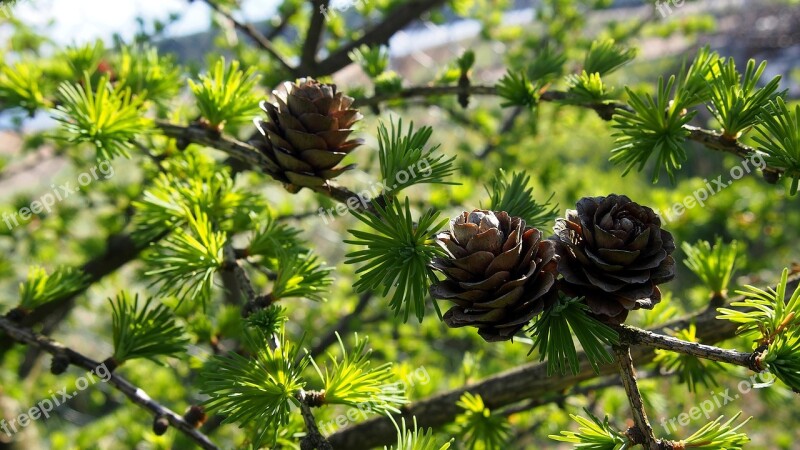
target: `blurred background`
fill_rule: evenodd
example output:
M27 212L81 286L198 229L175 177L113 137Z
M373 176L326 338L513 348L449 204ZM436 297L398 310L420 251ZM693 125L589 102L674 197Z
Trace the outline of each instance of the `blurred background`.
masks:
M658 1L546 1L452 0L442 9L426 13L389 40L390 68L406 87L454 80L455 60L469 48L476 53L472 84L495 84L509 68L524 68L551 42L568 48L567 73L577 73L586 44L595 38L609 37L638 50L637 59L605 80L623 100L625 85L638 92L654 92L659 77L677 73L705 45L744 66L748 59L769 61L763 80L779 75L795 104L800 94L800 6L797 1L759 0ZM659 210L666 210L706 184L742 162L735 157L689 143L688 158L674 184L665 177L653 185L649 170L622 177L622 169L607 161L615 140L613 127L590 110L544 103L533 112L502 107L498 98L473 96L464 110L454 98L414 99L365 110L358 133L367 143L346 160L360 166L337 180L358 193L378 179L376 125L392 116L435 127L433 138L446 154L457 156L458 186L416 186L408 193L420 210L432 206L447 216L488 203L485 186L498 171L528 170L538 200L556 203L561 214L581 197L619 193ZM295 336L326 329L357 306L362 311L348 327L372 338L375 362L392 361L401 380L423 367L426 377L408 388L413 401L537 360L524 340L487 346L471 329L448 329L430 313L423 324L395 320L382 297L362 299L352 291L353 268L343 264L348 230L357 224L349 215L326 224L315 212L335 205L306 191L294 196L255 174L242 174L236 182L266 198L276 215L291 221L334 271L337 280L325 303L300 302L288 306L291 320L287 326ZM11 64L27 52L46 56L62 45L84 45L101 38L109 49L132 43L147 43L170 55L192 75L205 71L222 54L259 69L265 99L283 78L272 61L203 1L149 0L110 2L95 0L19 0L0 27L4 64ZM114 159L115 175L58 204L56 210L10 230L0 222L0 296L13 301L29 264L78 264L104 249L106 235L123 230L131 218L119 216L142 191L144 158ZM742 253L734 286L775 284L781 269L800 263L800 209L783 184L769 185L754 171L710 198L705 206L691 208L665 225L681 243L715 239L738 240ZM127 404L105 385L84 391L48 419L25 429L14 444L0 436L0 448L191 448L179 435L153 436L147 414ZM7 109L0 112L0 213L13 212L90 167L90 152L74 152L49 138L54 122L46 112L30 117L23 111ZM627 402L621 386L594 390L590 381L581 392L541 406L508 408L497 412L512 425L507 449L563 448L546 436L571 427L568 414L589 410L625 425ZM57 339L98 358L109 351L107 300L123 286L148 291L141 264L134 262L106 277L81 296L74 309L50 330ZM752 391L716 411L729 417L740 410L757 418L746 427L754 450L800 449L800 415L796 395L778 385ZM707 367L715 382L691 392L653 363L643 369L642 385L654 427L747 378L742 369ZM71 381L48 373L49 360L18 346L7 353L0 369L0 407L7 415ZM233 16L252 24L288 55L296 54L310 13L304 1L241 1ZM705 307L708 295L681 262L685 255L678 249L679 276L665 288L665 300L653 311L630 316L634 323L651 326ZM169 404L200 400L185 366L160 367L147 362L124 367L124 376L147 387L148 394ZM395 3L387 0L339 1L331 2L330 47L375 22L377 9ZM373 82L356 63L326 77L355 98L369 96ZM238 310L219 305L209 319L222 335L238 326ZM233 449L242 442L239 429L229 425L214 430L214 439ZM185 120L197 115L182 86L184 103L176 104L173 120ZM197 367L210 350L198 342L189 365ZM687 436L705 423L700 419L674 431L676 436ZM715 129L711 114L701 110L694 124ZM721 345L744 349L751 343L734 339ZM246 138L250 129L225 131ZM456 436L457 425L440 431Z

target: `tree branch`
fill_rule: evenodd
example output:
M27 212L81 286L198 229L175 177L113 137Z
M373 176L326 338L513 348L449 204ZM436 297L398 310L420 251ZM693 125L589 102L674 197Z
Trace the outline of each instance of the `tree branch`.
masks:
M324 437L319 430L312 412L311 411L311 400L314 396L307 396L308 392L301 390L297 395L300 405L301 413L308 433L301 441L300 446L301 450L333 450L332 446Z
M312 359L317 357L337 341L337 333L340 335L349 329L351 324L366 308L373 296L373 292L364 292L359 297L358 302L352 312L340 318L336 325L329 330L324 337L320 339L316 345L309 351L309 355Z
M407 88L397 92L359 99L354 104L358 106L372 106L392 100L449 95L499 95L495 86L479 85L464 87L456 85L446 86L420 86ZM748 159L761 152L737 140L731 140L724 137L721 133L689 125L684 125L684 129L688 131L688 140L700 143L707 148L732 154L744 159ZM629 105L615 102L587 103L580 103L566 102L571 99L568 91L543 91L539 98L539 102L555 102L594 110L600 118L606 121L611 121L616 111L620 109L632 111ZM770 183L775 183L785 171L783 169L766 166L761 169L766 181Z
M155 125L165 136L174 138L184 144L194 143L219 150L238 160L250 165L250 170L259 170L277 180L283 182L276 173L277 166L255 147L244 142L222 136L197 126L182 126L163 121L156 121ZM346 188L329 181L326 185L313 188L311 190L345 204L355 203L357 208L364 208L358 195ZM370 202L366 202L366 210L374 212L374 207Z
M21 325L31 327L36 324L44 323L44 330L52 330L65 318L73 307L76 298L82 294L92 285L137 258L140 252L147 248L150 244L160 240L168 234L168 230L156 236L152 240L139 242L128 234L115 234L108 237L104 253L89 260L81 266L81 270L89 277L85 287L81 290L60 298L55 299L35 309L22 320ZM11 347L10 342L6 336L0 336L0 361Z
M461 411L455 404L464 392L469 392L482 396L488 408L497 409L530 398L537 398L561 391L584 381L617 373L615 365L602 365L597 375L581 351L578 356L581 362L578 374L569 373L563 376L548 377L546 363L529 363L497 374L477 382L406 405L402 408L402 416L409 420L416 415L419 427L436 427L452 422ZM387 417L377 417L341 430L327 437L335 449L358 450L391 444L397 436L393 423ZM731 338L735 335L737 323L716 319L717 311L707 310L666 323L649 331L664 334L671 330L688 328L693 322L696 326L698 339L703 343L710 344ZM632 360L637 364L645 364L653 360L655 353L653 348L645 345L635 345L631 347ZM790 278L786 291L790 294L800 283L800 273ZM742 301L744 297L738 296L733 302Z
M198 444L201 448L209 450L218 450L217 446L210 441L208 437L197 430L190 424L185 421L181 416L149 397L143 389L137 387L115 373L109 373L108 382L127 397L134 403L152 412L156 417L161 416L166 417L170 424ZM4 317L0 317L0 329L15 341L27 344L41 349L46 352L59 357L66 357L70 364L78 366L94 373L101 364L63 345L44 336L33 333L30 329L18 325Z
M653 348L667 350L706 359L735 365L747 368L756 372L764 370L759 365L753 353L724 349L695 342L686 341L667 335L659 334L629 326L622 325L614 329L619 332L621 341L630 345L642 344Z
M264 50L279 62L287 72L293 76L297 76L296 69L287 62L274 47L268 38L258 31L250 24L241 22L234 18L232 14L222 8L214 0L204 0L211 8L223 16L233 24L235 28L239 30L248 36Z
M315 65L315 67L307 75L316 76L333 74L351 63L349 53L363 45L373 46L387 43L392 36L413 21L428 11L444 4L446 0L410 0L388 12L383 20L364 33L362 37L343 46L332 53L329 57Z
M630 430L626 433L632 437L632 441L638 443L651 450L659 450L659 444L647 417L640 391L639 391L629 345L625 344L621 345L613 345L612 349L615 354L620 373L621 380L628 397L631 410L634 420L636 430Z
M491 152L495 148L502 137L511 130L515 126L517 119L522 113L524 111L524 107L520 106L516 106L511 112L508 117L506 117L499 131L490 138L490 140L481 152L476 156L478 160L484 160Z
M300 70L311 72L316 64L316 57L318 50L325 23L325 17L322 12L323 8L327 10L330 0L311 0L312 9L310 21L305 40L301 51Z

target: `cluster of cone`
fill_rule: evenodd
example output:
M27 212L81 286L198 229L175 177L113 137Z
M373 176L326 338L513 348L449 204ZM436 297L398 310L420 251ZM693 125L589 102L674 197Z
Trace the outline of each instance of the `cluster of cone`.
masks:
M554 236L543 240L541 231L526 226L525 221L502 212L479 210L463 213L451 221L449 229L437 235L437 241L445 250L448 256L435 259L430 265L444 275L444 279L432 285L430 291L433 297L451 301L456 304L443 316L446 324L451 327L474 326L486 341L509 340L536 315L555 304L558 292L574 297L582 297L594 317L605 323L618 324L625 320L629 311L642 308L650 309L662 299L658 285L674 278L675 263L671 255L675 248L671 234L661 228L661 221L652 209L642 206L621 195L610 195L605 197L589 197L579 200L576 210L568 210L565 219L557 219Z
M534 317L555 303L559 291L571 297L583 297L592 315L606 323L619 324L625 320L629 311L642 308L650 309L662 299L658 285L674 278L675 264L671 254L676 249L671 234L661 228L660 220L652 209L634 203L626 196L610 195L606 197L586 197L578 202L576 210L567 211L566 218L557 220L554 236L544 239L541 231L527 226L523 219L500 212L481 210L463 213L451 221L449 230L437 235L437 242L445 249L447 256L433 260L431 266L444 275L444 279L431 286L431 296L456 303L445 315L444 320L451 327L475 326L486 341L509 340ZM343 158L363 142L359 139L350 139L354 124L363 117L352 105L354 99L338 91L335 85L321 83L309 78L286 84L274 93L273 102L261 102L267 118L256 123L261 136L254 143L267 157L271 174L289 186L314 188L322 186L353 166L337 167Z

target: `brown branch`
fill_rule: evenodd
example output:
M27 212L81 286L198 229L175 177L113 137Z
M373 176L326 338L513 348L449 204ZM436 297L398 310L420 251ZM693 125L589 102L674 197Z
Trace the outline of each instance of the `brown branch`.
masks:
M261 33L250 24L241 22L234 18L230 12L226 11L213 0L204 0L211 8L223 16L233 24L235 28L239 30L248 36L264 50L279 62L287 72L293 76L297 76L296 69L287 62L274 47L268 38Z
M299 11L299 7L294 4L293 3L280 19L280 22L272 28L269 32L265 34L268 40L272 40L282 33L282 31L289 25L291 18Z
M316 358L337 341L337 333L340 335L349 330L353 320L360 316L366 308L373 297L373 292L365 292L359 296L358 302L352 312L340 318L336 325L329 330L324 337L320 339L317 343L309 352L310 358Z
M312 8L310 21L301 52L301 58L299 68L300 71L311 71L316 64L316 56L319 48L321 37L323 33L325 22L325 15L321 12L329 7L330 0L311 0L311 4Z
M59 323L65 319L73 307L76 299L92 285L135 259L139 254L151 244L158 241L167 235L169 231L165 231L148 240L138 241L128 234L116 234L108 237L104 253L89 260L81 266L81 270L88 275L88 280L83 289L53 300L35 309L24 318L20 325L28 327L41 323L46 331L52 331ZM0 336L0 360L11 347L10 342L6 336Z
M218 450L218 447L175 412L150 398L144 390L132 384L115 373L109 373L108 382L127 397L134 403L150 411L157 417L161 416L166 417L170 424L198 444L201 448L209 450ZM75 365L94 373L101 364L65 346L42 335L35 334L31 330L13 322L4 317L0 317L0 329L14 340L23 343L39 348L55 357L66 357L70 364Z
M477 156L477 160L483 160L492 152L504 135L511 131L511 129L515 126L517 119L525 109L521 106L518 106L513 109L508 117L506 117L499 131L492 136L487 144L481 152Z
M355 100L354 106L358 107L379 105L388 101L413 98L418 97L429 97L464 94L494 96L498 95L495 86L485 85L471 85L468 87L464 87L456 85L447 85L445 86L419 86L406 88L399 91L385 94L381 94L366 98L359 98Z
M383 20L366 31L362 37L343 46L335 51L328 57L314 66L308 75L313 76L330 75L345 67L351 63L349 53L363 45L373 46L387 43L391 37L410 23L428 11L442 6L446 0L410 0L387 12Z
M653 348L667 350L706 359L735 365L747 368L756 372L760 372L764 369L759 366L753 353L720 348L695 342L685 341L674 337L623 325L614 328L619 332L621 341L629 345L643 344Z
M759 153L757 150L736 140L731 140L726 138L720 133L685 124L683 128L689 131L689 139L699 143L710 149L721 151L735 155L743 159L747 159ZM780 175L784 173L783 169L777 168L765 167L761 170L768 181L777 180Z
M546 363L531 363L510 369L474 383L409 404L402 408L402 415L409 420L416 415L419 427L436 427L452 422L461 411L455 404L464 392L469 392L482 396L488 408L497 409L531 398L537 398L562 391L584 381L618 373L614 365L602 365L596 375L583 352L579 352L581 362L578 374L569 373L564 376L548 377ZM397 438L393 423L387 417L378 417L338 431L328 438L335 449L359 450L390 444ZM718 320L716 311L707 310L664 324L649 331L664 334L671 330L688 328L692 323L696 324L698 341L709 344L732 338L738 325L730 321ZM631 355L636 364L645 364L653 360L655 353L653 348L645 345L633 345L631 349ZM790 278L787 288L787 293L793 292L800 282L800 274ZM739 296L731 301L742 301L743 297Z
M301 390L297 395L300 405L301 413L307 430L307 434L301 441L300 446L301 450L333 450L331 444L327 441L318 428L310 406L306 391Z
M636 374L630 352L630 345L613 345L612 349L616 357L623 386L627 394L636 429L627 431L629 436L636 436L630 440L643 445L651 450L659 450L659 443L654 434L653 429L649 422L638 386L636 379Z
M448 85L450 86L420 86L407 88L397 92L359 99L355 101L355 106L374 106L387 101L420 97L430 97L448 95L499 95L495 86L482 85L468 86ZM718 132L684 124L684 129L688 131L688 140L697 142L709 149L729 153L744 159L748 159L760 153L755 149L737 140L728 139ZM633 111L627 104L612 102L586 103L570 102L570 93L563 91L545 91L540 94L539 101L560 103L594 110L600 118L606 121L611 121L617 110ZM774 184L785 171L780 168L766 166L761 169L766 181Z
M163 135L177 139L179 143L186 144L193 143L213 148L221 151L236 159L249 165L251 170L259 170L279 181L283 182L277 173L278 167L266 156L255 147L247 143L226 137L195 125L185 126L178 125L163 121L156 121L155 125L161 131ZM364 209L374 212L374 207L368 200L365 205L357 194L344 187L328 181L327 185L312 188L312 190L349 206L353 204L355 209Z

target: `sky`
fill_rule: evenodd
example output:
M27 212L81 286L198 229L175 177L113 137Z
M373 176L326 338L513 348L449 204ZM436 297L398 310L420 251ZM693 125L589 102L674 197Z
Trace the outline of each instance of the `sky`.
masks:
M182 19L170 27L169 34L180 35L201 31L209 26L210 8L203 1L197 0L191 3L187 0L19 0L11 13L29 24L45 27L52 20L52 25L48 30L47 34L66 44L88 42L98 37L109 39L115 31L127 38L131 37L136 29L135 17L140 16L150 19L157 18L166 20L170 13L179 12L183 14ZM276 0L256 1L245 2L245 8L241 17L251 20L265 18L273 11Z

